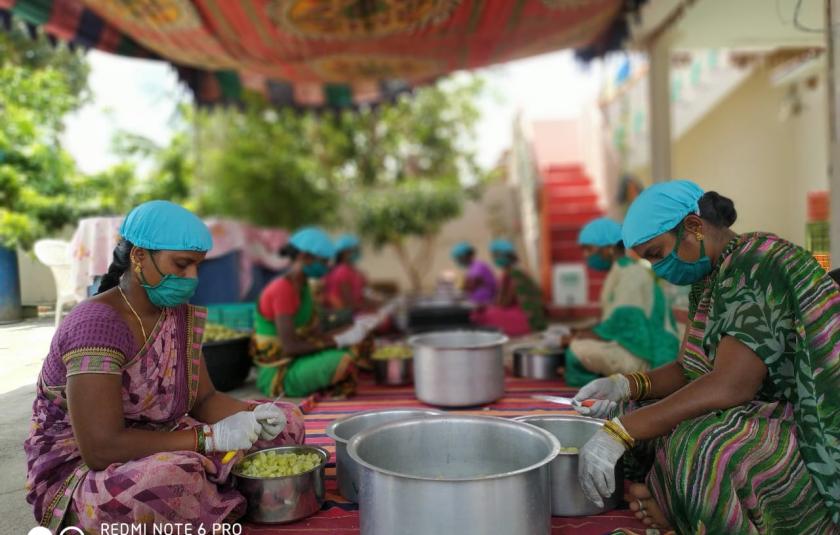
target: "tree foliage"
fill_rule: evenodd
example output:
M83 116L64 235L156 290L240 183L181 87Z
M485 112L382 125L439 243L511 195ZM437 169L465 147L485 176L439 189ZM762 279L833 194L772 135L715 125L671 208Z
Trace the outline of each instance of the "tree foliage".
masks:
M464 194L458 186L441 182L426 181L422 182L408 182L382 190L369 192L356 202L357 231L378 248L390 246L397 256L415 291L420 291L423 273L431 266L436 238L444 223L459 216L462 210ZM418 238L421 245L412 256L406 244L410 238Z
M43 234L55 230L76 219L80 214L75 201L76 170L73 160L62 148L59 142L64 116L81 105L88 96L87 87L88 66L83 56L60 45L55 47L42 34L33 39L28 36L24 27L14 20L10 32L0 32L0 109L4 118L0 123L0 245L12 247L20 245L26 247Z
M196 182L202 211L245 219L261 225L291 228L312 223L353 227L377 247L392 246L413 282L419 285L418 269L431 260L433 240L444 223L460 214L465 195L462 190L464 182L479 183L486 177L476 162L471 142L479 115L475 101L483 86L479 78L463 77L415 90L415 94L399 98L396 102L366 109L316 115L270 109L257 99L249 102L244 111L227 110L208 113L199 121L200 137ZM419 238L424 245L420 254L411 259L405 242L408 237Z
M313 149L304 132L309 119L289 110L274 111L261 104L251 102L244 111L220 110L203 115L199 122L199 161L196 178L200 210L204 213L240 218L258 225L291 228L311 223L328 224L336 221L340 196L313 157Z

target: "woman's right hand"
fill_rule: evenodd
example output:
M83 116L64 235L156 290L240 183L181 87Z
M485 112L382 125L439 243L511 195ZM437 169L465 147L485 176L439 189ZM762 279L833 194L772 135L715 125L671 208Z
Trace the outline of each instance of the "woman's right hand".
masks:
M207 437L206 452L218 452L250 449L258 439L262 428L254 413L250 411L242 411L229 416L210 426L211 436Z
M619 403L627 402L630 398L630 386L629 381L623 374L615 374L608 377L596 379L585 385L573 398L578 401L591 400L597 400L590 408L578 404L574 407L580 414L598 418L606 418L614 412Z

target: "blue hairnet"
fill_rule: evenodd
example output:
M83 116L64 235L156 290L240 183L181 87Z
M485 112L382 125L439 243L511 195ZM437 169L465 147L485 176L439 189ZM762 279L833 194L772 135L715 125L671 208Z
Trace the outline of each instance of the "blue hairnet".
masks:
M335 246L335 251L337 254L349 249L359 247L361 241L355 235L349 234L343 234L336 239Z
M172 202L161 200L155 200L141 204L130 211L120 226L120 235L137 247L152 250L200 251L209 251L213 245L212 236L207 226L192 212Z
M622 232L622 237L626 247L634 247L650 240L675 228L688 214L699 214L698 202L705 192L696 184L687 180L675 180L662 183L658 183L643 191L630 206L624 221Z
M327 233L323 230L317 227L306 227L295 232L290 239L289 242L300 251L324 258L331 259L335 254L335 246Z
M474 250L472 245L466 241L462 241L454 245L451 251L451 255L454 260Z
M603 217L592 220L581 229L578 238L579 245L585 245L601 247L615 245L622 239L621 232L621 225L609 218Z
M515 253L516 251L514 245L509 240L503 239L494 239L490 244L490 249L491 253Z

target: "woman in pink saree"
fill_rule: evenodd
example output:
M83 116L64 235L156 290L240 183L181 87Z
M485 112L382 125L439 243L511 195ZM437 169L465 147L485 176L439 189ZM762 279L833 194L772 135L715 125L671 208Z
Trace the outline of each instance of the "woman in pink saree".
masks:
M24 445L27 458L27 498L39 523L55 531L73 525L91 533L100 533L102 524L188 524L207 527L238 519L246 510L245 500L231 485L230 471L246 451L277 445L302 443L305 436L301 412L291 403L246 403L215 391L204 364L201 348L206 311L187 304L197 285L197 267L213 244L209 230L196 216L171 202L153 201L133 209L121 227L122 240L114 250L114 260L96 296L76 307L56 331L38 381L30 434ZM238 454L226 464L221 461L229 450Z

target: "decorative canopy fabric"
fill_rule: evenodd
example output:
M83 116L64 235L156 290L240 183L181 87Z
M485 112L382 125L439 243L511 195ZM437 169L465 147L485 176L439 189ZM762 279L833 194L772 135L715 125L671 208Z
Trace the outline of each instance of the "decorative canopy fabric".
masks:
M600 42L614 42L615 27L623 25L622 8L626 0L133 0L0 0L0 8L44 29L53 37L115 53L162 58L178 66L183 79L193 88L199 103L237 101L245 87L260 92L277 104L302 107L343 106L377 101L456 70L476 68L561 49L598 47Z

